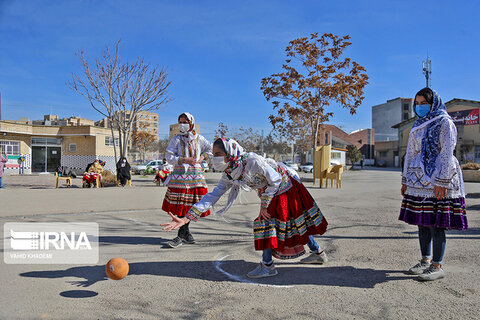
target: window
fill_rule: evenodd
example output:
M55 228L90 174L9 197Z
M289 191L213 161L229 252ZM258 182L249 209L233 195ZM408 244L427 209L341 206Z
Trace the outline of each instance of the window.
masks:
M404 112L405 111L409 111L409 104L404 104L403 107Z
M113 138L109 136L108 136L106 137L105 138L105 145L108 146L113 146ZM115 146L119 146L119 138L115 138Z
M76 152L77 150L77 145L74 143L70 143L68 147L69 152Z
M20 146L20 143L19 142L9 141L0 141L1 152L2 154L13 155L18 155L20 154L19 150Z
M56 146L60 146L62 142L62 139L58 138L45 138L33 137L31 141L32 141L32 145L40 145L44 146L45 145Z
M409 118L409 113L408 112L404 112L403 115L403 119L401 120L408 120Z
M331 152L331 158L334 159L341 159L341 153L339 152Z
M325 133L325 145L326 145L330 144L328 142L328 133Z
M47 140L45 139L47 138L32 138L32 144L40 144L45 145Z
M380 151L380 157L384 158L387 157L388 151Z

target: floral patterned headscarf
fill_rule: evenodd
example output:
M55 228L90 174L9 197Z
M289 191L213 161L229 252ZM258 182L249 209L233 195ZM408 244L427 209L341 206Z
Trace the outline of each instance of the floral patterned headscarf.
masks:
M433 101L430 112L425 116L417 119L412 127L412 131L414 131L425 126L427 126L421 145L423 159L424 171L427 176L431 177L435 169L436 160L440 152L439 135L442 121L446 118L451 119L447 112L446 107L438 93L433 90Z
M231 172L238 168L241 163L243 159L243 156L247 154L244 151L243 147L240 146L237 141L234 140L229 138L221 138L227 153L227 157L229 162L229 166L227 169L227 171Z
M229 164L228 168L224 172L228 178L233 184L229 194L226 206L222 209L215 213L221 215L230 209L242 188L247 191L251 189L241 181L241 179L244 169L243 160L247 158L248 154L244 150L235 140L227 138L221 138L224 145L226 151Z

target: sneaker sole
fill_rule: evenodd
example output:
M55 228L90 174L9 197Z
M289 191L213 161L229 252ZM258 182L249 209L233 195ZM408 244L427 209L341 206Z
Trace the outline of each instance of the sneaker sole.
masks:
M424 278L418 277L418 280L424 282L429 281L433 281L441 279L445 277L445 275L442 275L434 279Z
M261 278L272 277L278 275L278 274L277 270L274 274L263 275L253 276L247 274L247 277L253 279L257 279Z
M171 244L170 242L166 244L172 248L176 248L182 245L182 243L180 243L176 245L172 243Z
M182 239L182 242L186 244L194 244L197 242L195 241L188 241L184 239Z

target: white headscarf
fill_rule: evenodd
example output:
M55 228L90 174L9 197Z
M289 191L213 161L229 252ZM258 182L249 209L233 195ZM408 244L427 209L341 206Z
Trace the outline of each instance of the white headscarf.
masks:
M188 142L193 140L197 138L197 134L195 130L195 120L192 114L188 112L183 112L185 113L180 114L179 118L183 116L184 116L188 119L190 123L190 127L189 131L185 134L180 134L180 135L185 142Z
M252 190L242 181L240 179L244 170L243 160L246 155L243 148L239 145L237 141L227 138L221 138L224 145L226 151L229 164L228 168L224 172L230 180L229 180L233 185L229 194L226 206L222 209L216 212L216 214L221 215L228 211L231 207L235 201L239 194L241 189L248 191Z

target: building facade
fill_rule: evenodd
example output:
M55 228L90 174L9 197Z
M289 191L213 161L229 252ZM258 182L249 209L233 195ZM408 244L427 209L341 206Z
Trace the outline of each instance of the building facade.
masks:
M321 126L321 129L319 133L320 145L332 145L332 148L346 149L347 145L353 145L358 148L366 160L371 160L365 163L373 162L375 146L375 133L374 129L366 129L358 130L348 133L334 125L326 124Z
M480 130L479 117L480 101L460 99L453 99L445 103L447 111L452 118L457 128L457 144L455 154L458 159L461 163L473 162L480 163ZM414 117L399 123L392 127L397 130L399 143L398 148L398 152L401 157L406 153L409 133L417 117Z
M110 129L102 128L89 125L68 125L64 126L46 125L37 125L25 123L19 123L19 121L0 121L0 143L1 151L10 157L5 170L5 174L19 174L23 168L23 173L33 173L52 172L60 165L80 170L85 169L87 165L97 159L106 161L105 169L115 172L115 163L114 144L118 145L118 138L112 138Z
M372 107L372 127L375 132L375 142L386 141L398 141L398 134L397 130L391 127L396 124L414 117L413 106L413 99L409 98L397 98L386 101L388 102L381 104Z

